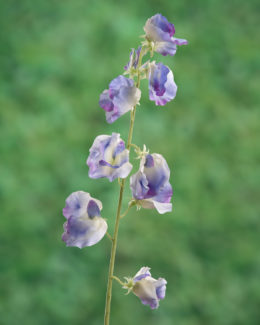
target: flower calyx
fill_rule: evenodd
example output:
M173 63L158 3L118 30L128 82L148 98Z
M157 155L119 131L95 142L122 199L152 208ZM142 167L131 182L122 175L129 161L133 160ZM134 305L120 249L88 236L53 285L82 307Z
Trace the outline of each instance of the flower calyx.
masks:
M130 277L124 277L124 278L126 281L123 286L122 288L127 290L126 295L128 295L132 290L134 286L134 279Z

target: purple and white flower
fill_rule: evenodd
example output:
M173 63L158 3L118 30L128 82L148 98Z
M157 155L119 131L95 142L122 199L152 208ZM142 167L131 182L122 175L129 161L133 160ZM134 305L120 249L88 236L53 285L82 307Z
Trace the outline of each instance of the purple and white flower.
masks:
M66 200L66 205L63 211L63 215L67 220L64 224L64 232L62 236L62 240L66 243L66 246L73 246L77 247L82 248L86 246L91 246L99 242L104 236L106 232L108 227L106 221L100 216L100 212L102 209L102 203L98 200L91 197L89 193L81 191L79 191L71 194Z
M131 176L130 181L130 186L132 193L133 197L137 202L138 205L144 208L150 209L155 208L161 215L172 210L171 198L173 193L171 184L169 182L170 175L170 171L166 161L160 154L152 153L154 154L147 154L141 159L139 171L135 174Z
M106 135L101 135L96 138L91 148L90 149L90 153L86 163L89 167L89 177L94 179L99 178L107 177L111 182L116 178L126 178L129 174L132 168L132 164L129 161L129 150L126 149L124 141L120 138L120 134L116 133L112 133L112 136Z
M136 88L133 80L121 75L111 81L109 85L109 90L104 90L100 96L99 104L106 112L106 119L108 123L112 123L116 120L122 115L133 109L139 102L141 95L140 89Z
M156 14L147 20L144 29L146 38L149 42L153 42L154 50L164 56L169 55L174 56L177 49L177 45L186 45L188 42L184 39L174 38L175 30L174 25L168 21L165 17L160 14Z
M154 60L150 65L149 78L149 96L150 100L155 101L155 104L162 106L168 102L175 98L177 90L177 86L174 80L173 74L169 67L166 66L161 63L157 63L156 64Z
M163 278L156 279L152 278L149 267L142 267L132 280L133 284L132 290L135 295L139 297L144 305L149 305L151 309L157 309L159 306L159 300L164 299L165 297L166 287L167 281Z

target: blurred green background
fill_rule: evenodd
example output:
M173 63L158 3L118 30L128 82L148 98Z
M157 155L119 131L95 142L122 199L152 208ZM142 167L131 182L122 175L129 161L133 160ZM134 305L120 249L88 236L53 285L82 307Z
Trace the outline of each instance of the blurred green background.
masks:
M154 277L165 277L168 282L166 299L162 301L157 311L152 311L133 295L126 296L118 284L114 284L112 307L112 324L209 325L255 325L260 323L260 292L259 215L258 211L260 170L259 127L259 34L259 1L198 0L124 1L80 1L12 0L0 2L0 198L1 202L0 235L0 325L41 325L50 324L61 325L102 324L110 249L107 237L90 249L67 248L61 240L64 200L73 191L84 190L103 201L103 217L107 217L112 234L118 195L118 184L105 179L93 180L88 178L88 169L85 163L90 146L97 135L119 132L125 140L128 132L129 116L125 115L111 125L106 124L104 111L98 105L99 96L113 78L121 74L129 56L129 48L138 46L146 19L159 12L175 24L177 37L189 39L189 45L180 47L174 57L154 56L173 69L178 90L176 99L164 107L157 107L148 100L147 81L142 82L143 95L134 130L134 142L138 145L146 144L151 151L160 153L166 158L171 170L171 182L174 188L174 212L162 216L151 210L133 211L121 221L115 274L120 277L134 275L141 266L150 266ZM124 206L130 197L130 191L126 190Z

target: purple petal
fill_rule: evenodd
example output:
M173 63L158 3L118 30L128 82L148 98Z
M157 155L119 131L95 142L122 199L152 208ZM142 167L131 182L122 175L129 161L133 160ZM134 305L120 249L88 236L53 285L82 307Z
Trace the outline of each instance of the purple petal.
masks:
M147 179L144 173L140 171L138 171L138 172L130 177L130 189L131 187L133 197L138 200L141 200L145 198L148 191L149 190L148 183Z
M156 294L158 299L160 299L160 300L165 298L166 288L167 281L165 279L161 278L159 278L156 283Z
M95 217L94 219L90 219L86 215L80 218L70 217L64 225L64 229L65 231L62 236L62 241L66 242L66 246L73 246L77 247L82 248L86 246L91 246L99 242L104 236L107 230L107 223L103 218L99 217Z
M90 195L87 193L82 191L78 191L71 194L66 200L66 204L64 210L63 208L63 213L64 217L68 219L69 217L74 216L79 216L84 213L85 213L88 203L90 199Z
M160 14L157 14L151 18L151 23L155 26L159 28L164 32L168 34L169 34L170 37L174 35L175 31L174 25L168 22L168 21L165 17Z
M122 75L119 75L119 76L112 80L109 85L109 90L117 91L121 89L123 87L133 87L134 85L134 81L131 79L127 78Z
M160 187L160 188L156 195L153 199L156 201L163 203L169 203L173 194L173 192L171 184L167 181Z
M150 298L152 299L141 299L142 304L147 305L149 305L151 309L157 309L159 305L158 302L158 300L156 299Z
M89 217L90 218L92 219L97 216L100 216L100 210L97 204L94 200L90 200L87 207L87 213Z
M177 47L175 42L169 41L165 41L161 42L158 42L156 45L156 51L164 56L168 55L173 56L174 56L177 50Z
M133 278L134 282L140 281L142 279L148 276L151 276L150 269L149 267L142 267Z
M101 107L102 108L107 112L111 112L113 110L114 106L114 105L110 97L109 96L109 92L108 90L104 90L100 96L99 104Z
M148 182L149 191L147 193L146 198L147 198L158 195L163 186L168 182L170 174L170 171L166 161L161 155L157 154L153 154L154 164L154 166L150 167L146 167L145 165L143 170Z
M146 34L147 39L154 42L169 41L174 34L175 30L174 25L168 22L166 18L159 14L158 14L148 19L144 27Z
M180 46L181 45L187 45L188 43L189 42L185 39L176 38L172 38L172 42Z
M177 90L177 85L175 84L172 71L166 66L165 66L161 63L156 64L152 63L151 65L149 79L149 99L155 101L156 105L164 106L165 104L175 98Z
M154 160L152 156L153 155L148 154L146 157L146 158L145 162L144 167L151 168L149 167L154 167Z

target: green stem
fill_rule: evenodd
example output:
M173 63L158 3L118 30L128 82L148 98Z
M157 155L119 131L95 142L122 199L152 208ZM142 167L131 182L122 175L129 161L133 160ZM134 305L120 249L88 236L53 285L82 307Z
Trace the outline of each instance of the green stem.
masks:
M124 283L116 276L112 276L113 279L117 281L120 285L124 286L126 284Z
M112 242L113 240L113 239L111 235L107 232L106 231L106 235Z
M128 208L126 210L120 217L121 218L125 217L131 208L133 206L128 206Z
M123 196L125 183L125 179L121 179L123 180L119 183L120 187L119 197L115 225L111 250L111 254L109 268L106 299L105 312L104 321L104 325L109 325L110 317L110 311L111 305L113 277L115 260L117 244L119 226ZM136 105L131 113L130 125L127 144L127 148L130 152L133 133L134 123L135 119ZM143 47L140 54L138 65L138 69L141 65L142 57L145 53L143 53ZM140 85L140 73L138 73L137 81L136 86L138 89Z

